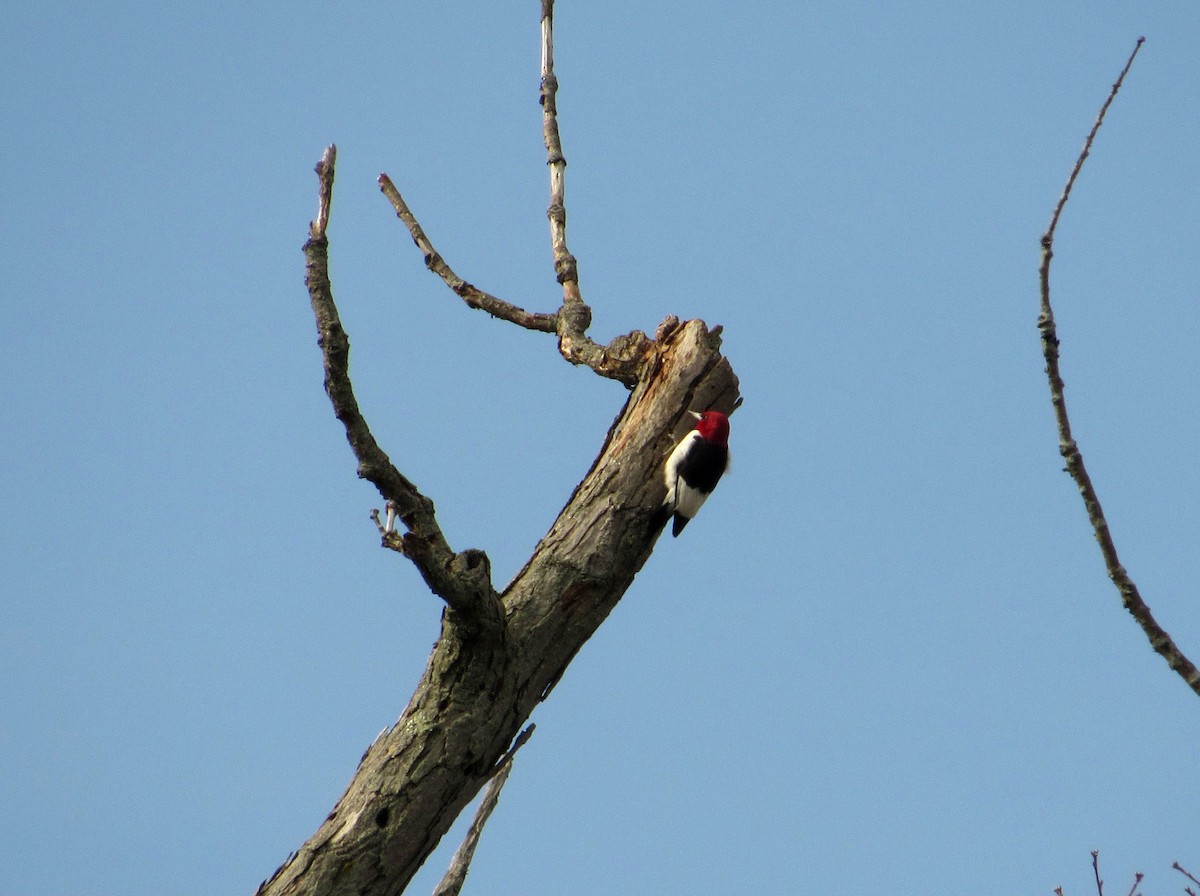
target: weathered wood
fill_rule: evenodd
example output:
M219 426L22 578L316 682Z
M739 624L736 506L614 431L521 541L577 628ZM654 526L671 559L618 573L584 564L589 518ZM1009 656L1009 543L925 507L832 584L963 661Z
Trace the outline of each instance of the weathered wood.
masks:
M643 361L643 375L609 433L594 464L529 560L500 598L506 619L500 635L461 625L452 606L443 612L442 632L417 690L400 720L368 748L349 787L318 831L259 890L259 896L400 894L451 825L486 782L525 721L624 594L652 551L661 529L654 523L665 492L660 473L663 459L684 427L688 408L734 409L739 382L720 352L720 340L699 321L663 326Z
M719 329L667 317L652 339L638 330L599 345L586 333L592 316L580 293L576 260L567 250L563 152L557 126L552 29L553 0L542 0L542 106L551 185L550 224L556 276L563 289L563 304L554 314L529 312L461 280L437 252L390 179L381 175L381 186L432 270L469 305L526 328L557 334L559 354L633 390L591 467L529 560L502 595L495 592L486 555L477 549L455 553L441 533L431 500L393 466L360 413L349 377L349 340L341 325L328 276L328 226L336 153L331 146L318 166L319 208L305 248L308 284L325 363L327 391L359 464L359 475L375 484L388 506L388 523L379 523L384 546L400 551L414 563L431 589L445 600L441 634L418 687L400 720L369 747L346 791L316 833L259 888L260 896L293 894L370 896L401 893L459 814L494 773L521 726L562 676L568 664L618 603L649 556L662 529L662 462L690 423L682 424L688 409L733 411L739 400L738 381L720 352ZM465 873L469 849L447 885L452 890ZM407 533L391 528L397 513Z

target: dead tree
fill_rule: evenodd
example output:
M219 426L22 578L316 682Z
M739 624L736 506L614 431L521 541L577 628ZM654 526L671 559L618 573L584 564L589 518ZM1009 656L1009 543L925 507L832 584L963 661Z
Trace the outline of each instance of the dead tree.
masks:
M660 468L690 408L732 411L740 401L737 378L720 351L720 328L667 316L652 338L637 330L601 346L587 335L591 313L581 296L575 259L567 249L563 156L556 118L552 28L553 0L542 0L541 104L550 178L549 220L555 272L562 289L562 305L552 313L530 313L460 279L436 251L386 174L378 182L424 256L425 264L471 307L525 328L555 335L562 357L625 385L631 392L592 465L524 567L502 592L493 585L487 555L479 549L452 549L438 525L433 502L399 471L375 440L355 400L348 371L349 344L334 302L328 267L328 230L336 153L331 145L318 165L319 209L305 247L307 282L324 360L326 390L358 461L358 475L376 486L388 509L385 522L376 515L384 546L408 557L444 605L440 635L418 687L399 720L371 743L345 793L313 836L259 887L259 894L400 894L462 810L496 774L506 769L520 731L537 704L546 698L576 653L611 612L647 560L662 529ZM456 892L453 879L442 892Z

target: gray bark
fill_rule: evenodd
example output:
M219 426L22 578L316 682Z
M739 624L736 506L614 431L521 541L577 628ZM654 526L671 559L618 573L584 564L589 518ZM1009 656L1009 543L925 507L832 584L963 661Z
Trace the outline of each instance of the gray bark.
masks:
M346 791L314 835L259 888L260 896L291 894L400 894L454 821L485 784L537 704L546 697L577 652L611 612L649 556L661 531L661 465L674 442L688 427L683 415L691 408L732 410L738 398L738 380L720 352L719 329L711 333L700 320L681 324L666 320L637 363L638 380L594 463L526 565L498 598L502 620L493 625L484 588L477 604L448 601L439 638L420 683L401 719L370 745ZM461 578L488 571L482 552L455 554L449 576ZM407 535L405 553L417 551Z

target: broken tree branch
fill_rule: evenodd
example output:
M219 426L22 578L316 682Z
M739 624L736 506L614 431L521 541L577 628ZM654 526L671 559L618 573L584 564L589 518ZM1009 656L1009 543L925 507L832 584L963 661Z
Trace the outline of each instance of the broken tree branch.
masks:
M466 836L458 848L444 877L434 892L432 896L458 896L464 883L484 826L498 803L500 792L509 776L515 754L529 739L536 727L531 723L517 738L513 745L499 762Z
M382 497L393 506L410 533L399 542L403 553L412 560L431 589L459 614L459 620L469 628L496 632L503 624L497 595L491 583L489 562L483 552L471 550L456 554L446 541L436 519L433 502L402 475L376 441L358 405L349 376L349 342L333 298L328 268L328 227L335 171L336 149L331 144L316 167L319 181L318 217L310 226L310 237L304 246L307 284L316 321L325 370L325 388L338 419L343 423L349 442L358 461L358 475L374 484Z
M1077 484L1103 556L1109 576L1120 594L1125 607L1143 629L1151 645L1196 693L1200 695L1200 671L1178 648L1168 634L1155 619L1134 583L1121 563L1097 493L1085 466L1082 454L1072 435L1065 399L1065 385L1060 373L1059 342L1054 315L1050 300L1050 273L1055 232L1063 210L1103 121L1144 41L1140 38L1100 110L1054 210L1049 227L1041 239L1042 252L1039 271L1041 303L1038 323L1050 390L1060 441L1060 452L1066 462L1066 469Z

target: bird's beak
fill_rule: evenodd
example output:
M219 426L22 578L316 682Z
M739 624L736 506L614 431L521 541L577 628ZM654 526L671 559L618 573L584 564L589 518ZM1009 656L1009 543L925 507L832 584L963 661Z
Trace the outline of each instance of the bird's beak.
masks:
M702 413L690 410L687 412L698 420L702 419Z

